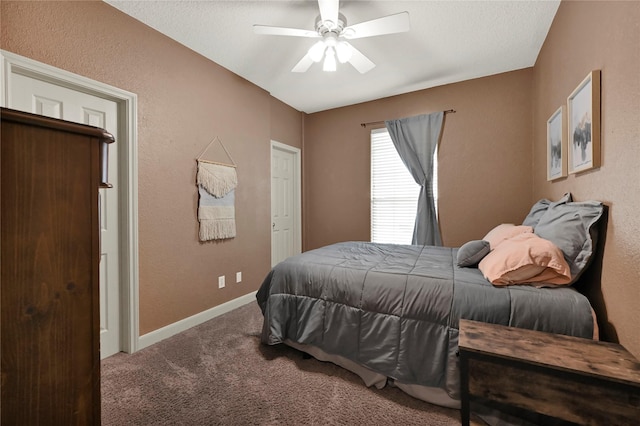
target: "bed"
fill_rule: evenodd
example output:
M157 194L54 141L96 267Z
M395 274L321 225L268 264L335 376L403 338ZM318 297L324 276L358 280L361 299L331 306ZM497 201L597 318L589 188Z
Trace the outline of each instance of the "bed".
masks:
M459 408L458 322L462 318L588 338L598 335L595 317L589 300L574 287L592 260L598 236L596 225L603 215L604 207L600 202L573 202L569 193L557 201L541 200L534 204L522 225L499 224L481 240L471 241L459 248L381 244L354 241L338 243L306 252L279 263L268 273L256 296L264 317L261 339L264 344L273 345L283 343L305 352L322 361L330 361L358 374L368 386L383 387L388 384L398 387L414 397L446 407Z

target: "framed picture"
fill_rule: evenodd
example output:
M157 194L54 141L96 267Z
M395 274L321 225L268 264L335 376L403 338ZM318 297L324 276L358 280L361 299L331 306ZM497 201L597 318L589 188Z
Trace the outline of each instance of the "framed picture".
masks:
M568 163L569 173L576 173L595 168L600 166L600 70L590 72L587 76L570 95L567 100L568 140Z
M563 105L551 115L547 122L547 180L552 181L567 176L567 161L565 137L566 133L566 121L564 118L565 114Z

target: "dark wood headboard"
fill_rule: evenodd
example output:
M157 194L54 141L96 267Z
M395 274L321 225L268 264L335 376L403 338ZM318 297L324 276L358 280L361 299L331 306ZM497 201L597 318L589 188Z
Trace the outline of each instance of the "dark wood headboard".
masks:
M618 337L615 330L608 320L608 316L601 288L602 269L609 215L609 207L605 204L601 219L597 222L597 237L596 246L593 257L588 267L575 285L575 288L589 299L596 314L599 330L600 340L618 343Z

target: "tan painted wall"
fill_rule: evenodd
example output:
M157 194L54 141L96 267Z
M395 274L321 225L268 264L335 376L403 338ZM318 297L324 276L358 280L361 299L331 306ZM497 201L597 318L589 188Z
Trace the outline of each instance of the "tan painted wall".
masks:
M564 192L571 192L577 200L600 199L610 207L610 212L602 270L601 288L594 289L592 295L604 337L609 340L617 340L640 358L640 349L640 240L637 235L640 225L640 2L584 2L562 1L533 71L533 93L534 199L545 198L558 199ZM598 169L550 183L546 181L546 121L559 106L565 104L567 97L590 71L601 69L602 166Z
M302 140L301 114L272 97L263 90L102 2L21 2L1 1L1 48L138 94L139 185L140 333L144 334L256 290L270 267L270 138L299 147ZM199 243L197 235L197 191L195 185L195 158L216 135L223 141L238 165L239 185L236 192L237 238L223 242ZM228 286L222 290L217 289L217 276L225 274ZM243 271L243 283L235 284L235 271ZM214 149L207 158L220 158Z
M279 142L285 144L299 148L302 148L302 134L304 114L292 108L275 98L271 97L271 139Z
M439 212L444 246L459 246L469 240L480 238L499 223L520 223L530 208L532 195L531 132L531 69L519 71L448 85L309 115L305 119L305 248L309 249L344 240L370 240L370 128L362 128L359 123L405 117L455 108L456 114L447 114L439 150Z

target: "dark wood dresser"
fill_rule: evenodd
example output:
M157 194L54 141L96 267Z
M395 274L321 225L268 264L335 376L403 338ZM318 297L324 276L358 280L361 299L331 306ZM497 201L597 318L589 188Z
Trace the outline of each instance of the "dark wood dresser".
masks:
M99 187L108 187L106 172L108 144L114 141L113 136L101 129L2 108L0 128L0 217L1 395L0 419L3 425L100 425L100 368L99 335L100 331L99 280L100 245L99 236Z

